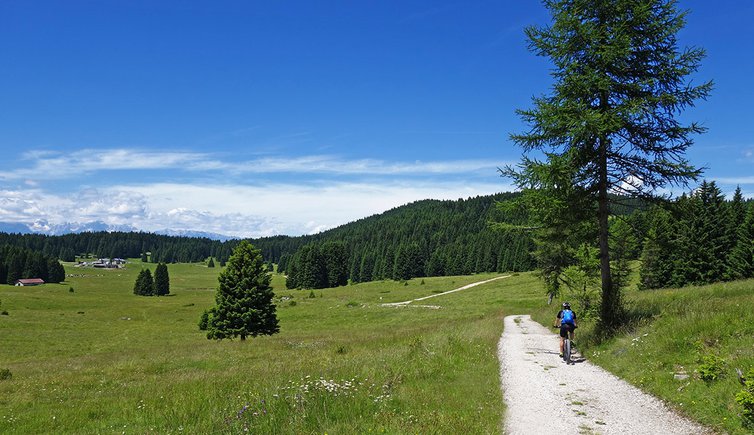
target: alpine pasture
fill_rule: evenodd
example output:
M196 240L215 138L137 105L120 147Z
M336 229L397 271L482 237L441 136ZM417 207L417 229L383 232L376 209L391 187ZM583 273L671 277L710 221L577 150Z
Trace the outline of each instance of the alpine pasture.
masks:
M380 305L436 294L499 275L492 274L375 282L314 291L285 289L284 277L276 274L273 279L281 333L245 341L209 341L197 325L202 312L213 305L219 267L209 268L202 264L169 264L171 294L163 297L134 296L132 287L141 268L156 266L132 259L123 270L80 269L66 263L66 282L35 287L0 286L0 302L9 315L0 317L0 367L9 369L13 378L0 382L0 433L239 433L248 430L254 433L499 433L502 405L495 348L502 328L500 320L508 310L529 310L542 301L533 275L523 274L431 299L440 309L413 306L389 307Z

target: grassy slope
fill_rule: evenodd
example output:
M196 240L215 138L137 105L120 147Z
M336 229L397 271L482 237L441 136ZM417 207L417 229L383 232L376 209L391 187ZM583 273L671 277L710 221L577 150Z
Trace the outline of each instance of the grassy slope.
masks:
M291 298L278 301L281 334L241 341L208 341L196 327L201 312L212 304L218 270L196 265L170 265L171 297L147 298L131 294L140 263L119 271L66 268L73 275L65 284L26 288L0 286L0 300L10 316L0 316L0 368L10 368L14 378L0 382L0 432L37 433L146 433L238 433L247 427L258 433L345 433L349 432L428 433L499 433L501 403L495 347L500 334L502 314L531 310L539 300L534 279L527 273L430 300L443 309L381 307L378 303L405 300L444 291L494 276L483 275L413 280L406 285L395 282L378 282L314 292L285 290L281 277L274 278L278 296Z
M277 291L282 332L278 335L239 342L211 342L195 327L201 311L212 304L218 270L196 265L170 265L172 296L161 298L135 297L130 291L141 264L136 263L121 271L100 271L69 268L69 283L31 288L0 286L1 307L11 315L0 317L0 368L11 368L13 379L0 382L0 433L115 433L175 432L238 433L246 427L259 433L462 433L498 433L502 406L495 349L503 315L530 312L545 326L552 322L553 308L544 306L538 281L526 273L425 302L443 306L441 310L380 307L379 303L400 301L448 290L493 276L483 275L413 280L406 285L388 280L314 292L285 290L281 277L274 278ZM727 433L744 433L734 395L740 388L733 369L754 367L754 280L700 287L647 292L629 291L626 296L636 319L621 336L600 344L593 344L592 325L584 321L578 338L588 358L647 391L652 392L691 417ZM707 383L700 378L699 370L708 354L724 360L721 378ZM673 375L684 371L691 377L677 381Z
M584 321L578 332L577 342L586 348L585 355L591 360L631 383L659 397L681 412L721 432L736 434L751 433L751 429L744 428L740 416L741 410L735 401L735 394L742 389L735 372L736 368L746 371L754 366L754 279L699 287L646 291L628 290L626 297L633 320L618 337L598 344L593 331L594 325ZM708 363L704 358L713 356L722 361L719 379L703 381L700 370ZM552 313L539 309L535 317L544 324L552 323ZM675 374L688 374L688 379L676 379Z

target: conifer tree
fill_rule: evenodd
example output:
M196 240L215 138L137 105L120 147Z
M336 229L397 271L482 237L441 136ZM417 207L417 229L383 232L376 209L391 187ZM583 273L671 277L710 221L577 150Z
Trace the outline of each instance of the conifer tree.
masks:
M322 245L322 260L324 264L326 272L326 283L325 287L336 287L348 284L348 256L344 242L327 242ZM351 276L358 276L360 271L354 270ZM355 268L358 269L361 263L354 261Z
M747 213L744 222L738 229L736 246L733 249L730 256L728 276L732 279L750 278L754 277L754 202L749 204Z
M276 314L276 308L272 301L274 295L270 283L270 275L265 268L261 253L247 241L243 240L234 250L225 269L219 274L219 285L215 297L216 305L204 314L199 326L206 326L208 339L220 339L240 337L243 342L248 336L269 335L279 332L278 320Z
M170 294L170 283L168 269L166 263L159 263L155 269L154 278L154 294L158 296L162 296Z
M48 278L47 282L55 283L59 283L65 281L65 271L63 266L60 262L55 259L50 259L48 262Z
M639 289L653 289L665 287L670 284L673 271L673 265L672 260L675 249L672 243L673 237L670 212L657 208L652 211L652 217L649 230L642 250Z
M207 266L209 268L214 268L215 266L215 265L214 261L212 257L210 257Z
M146 296L150 296L154 295L154 283L151 271L148 269L142 269L137 277L136 281L135 281L133 293L137 295Z
M591 202L587 218L596 226L600 253L602 303L600 313L600 326L609 330L621 325L621 288L613 281L609 243L610 192L620 192L633 196L652 196L659 189L669 185L684 185L701 173L685 159L685 152L693 143L691 135L704 132L704 128L695 123L684 125L676 118L682 111L708 95L712 87L711 81L695 86L687 77L698 69L705 52L697 48L678 50L676 34L685 26L685 13L677 11L674 0L543 0L552 15L552 25L540 28L531 27L526 30L532 52L550 58L554 65L551 75L555 79L552 95L534 98L534 109L518 111L522 118L531 127L528 132L511 136L526 152L545 156L543 161L525 156L518 168L508 167L504 172L522 189L544 189L550 203L569 199L558 194L567 182L584 202ZM562 172L561 185L547 185L547 174L553 170ZM579 212L572 206L567 212Z
M23 260L20 252L16 252L12 254L8 263L7 278L7 284L14 285L17 280L22 278L23 270Z

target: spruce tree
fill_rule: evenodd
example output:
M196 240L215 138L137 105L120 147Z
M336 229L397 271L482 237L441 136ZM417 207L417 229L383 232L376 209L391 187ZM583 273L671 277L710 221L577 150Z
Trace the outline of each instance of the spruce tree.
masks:
M137 277L136 281L135 281L133 293L137 295L146 296L150 296L154 294L154 283L152 275L150 269L142 269Z
M65 281L65 271L63 266L60 262L55 259L50 259L48 262L48 282L55 283L59 283Z
M164 263L159 263L155 269L154 278L154 295L161 296L168 295L170 292L169 287L170 289L169 275L167 265Z
M10 258L7 264L7 278L6 282L10 285L14 285L17 280L22 278L23 270L23 260L21 256L20 252L17 251L12 253Z
M705 52L697 48L679 50L676 34L685 26L685 13L678 11L674 0L543 0L552 15L552 24L541 28L531 27L526 30L531 50L538 55L549 57L554 65L551 74L555 80L551 95L534 98L534 108L517 112L531 128L527 133L512 135L512 140L537 158L525 157L517 168L509 167L504 171L523 190L544 189L550 203L569 199L558 194L567 182L583 200L592 203L587 218L595 225L600 256L602 302L600 313L601 326L609 330L621 325L621 288L613 281L609 243L610 192L620 192L634 197L651 196L668 185L683 185L697 178L701 171L693 167L684 156L693 142L692 135L706 131L696 123L682 124L677 118L685 108L693 106L696 100L706 98L712 87L711 81L694 86L688 76L697 71ZM561 184L547 184L548 173L554 170L562 172ZM572 207L567 212L580 211Z
M747 213L743 224L739 227L737 235L737 242L730 255L728 276L732 279L750 278L754 277L754 202L749 204Z
M243 342L248 336L269 335L279 332L278 320L276 314L276 308L272 301L274 294L269 282L271 278L264 265L261 252L253 247L248 241L244 240L234 250L225 269L220 273L218 286L215 298L216 305L207 312L200 321L200 325L206 325L208 339L220 339L239 337Z
M673 270L673 264L672 259L675 253L675 248L673 244L674 234L672 228L671 215L667 211L657 208L651 212L652 216L649 229L644 244L641 256L640 280L639 289L654 289L670 286Z

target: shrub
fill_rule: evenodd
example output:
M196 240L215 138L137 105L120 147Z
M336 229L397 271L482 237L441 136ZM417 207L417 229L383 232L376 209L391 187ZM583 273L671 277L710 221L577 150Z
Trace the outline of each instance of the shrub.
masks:
M707 355L702 358L702 362L698 369L701 379L706 382L710 382L718 379L723 375L725 367L725 360L714 355Z
M69 291L70 293L74 293L74 289L73 287L69 287Z
M1 313L0 311L0 315L3 315L8 316L9 314L9 312L5 310L4 309Z
M744 387L736 396L736 402L743 407L742 415L744 426L750 428L754 428L754 368L751 368L748 372L745 378Z
M200 320L198 324L200 330L202 331L206 331L208 327L210 314L208 310L205 310L202 314Z
M316 295L314 291L312 290L311 289L308 297L311 298L316 298Z
M294 300L290 300L288 304L288 305L292 307L292 306L296 306L297 304L298 303Z
M10 370L11 369L4 368L2 369L0 369L0 381L4 380L8 380L12 378L12 374Z

